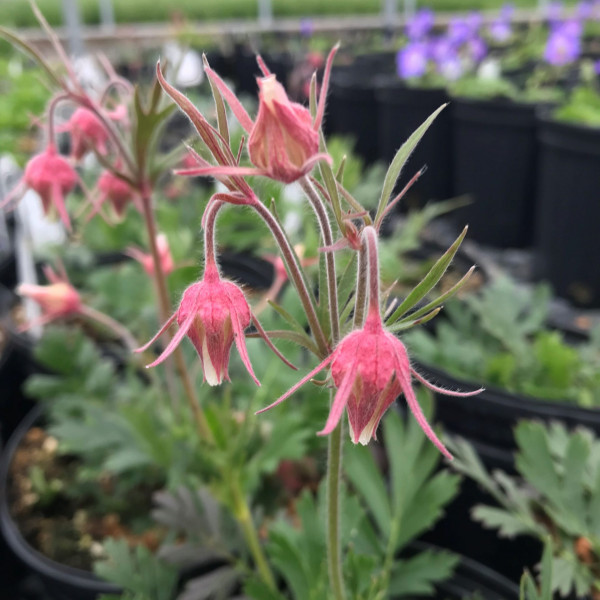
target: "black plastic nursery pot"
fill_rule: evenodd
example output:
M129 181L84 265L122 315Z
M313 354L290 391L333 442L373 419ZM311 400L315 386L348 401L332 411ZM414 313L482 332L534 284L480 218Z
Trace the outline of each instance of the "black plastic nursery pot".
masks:
M537 193L537 204L535 262L536 277L550 282L558 296L566 298L578 307L600 308L600 271L597 267L597 260L600 255L600 237L597 232L600 218L600 128L593 128L554 121L547 115L540 115L538 129L540 152Z
M514 599L518 598L519 588L515 583L492 569L466 556L460 555L460 560L452 577L445 581L441 582L435 586L435 592L429 598L436 600L462 600L473 597L483 600L503 600ZM409 552L417 552L447 550L445 546L422 541L417 541L410 544Z
M470 195L472 203L453 213L459 224L469 223L469 236L476 241L495 247L513 248L530 247L533 243L533 234L537 152L535 106L503 100L488 101L457 98L452 103L454 163L454 195Z
M520 535L512 539L499 537L495 530L488 529L472 519L472 509L478 505L496 506L494 499L486 493L472 480L464 479L461 484L460 492L452 502L444 508L444 517L437 522L433 529L423 536L424 541L446 548L474 561L484 568L491 570L494 575L508 579L514 587L519 582L524 570L534 571L541 558L543 547L540 541L532 537ZM508 598L518 598L517 593L499 597ZM473 591L478 588L471 587L469 591Z
M384 161L389 164L400 147L421 124L438 108L449 101L446 91L441 88L418 88L407 86L395 75L379 77L376 82L376 96L378 112L380 154ZM402 201L402 207L422 208L428 200L441 200L452 196L452 123L450 107L446 107L435 120L407 162L396 188L399 192L417 171L425 165L428 167L426 172L410 189Z
M469 597L476 597L485 600L500 600L517 599L520 590L516 584L494 570L466 556L461 556L460 562L452 578L438 585L436 597L442 600L463 600Z
M117 594L121 592L120 588L96 577L93 573L63 565L50 559L35 549L25 540L10 513L8 493L8 481L10 467L17 449L29 429L39 420L42 413L42 406L37 406L21 423L14 433L6 447L5 451L0 458L0 530L7 545L15 556L33 573L43 581L45 590L51 600L95 600L99 594Z
M16 267L16 258L14 253L12 250L4 253L0 252L0 285L10 289L16 285L17 276Z
M514 469L513 453L516 449L513 433L514 426L521 420L535 420L545 422L560 421L568 428L584 426L600 436L600 410L586 409L569 402L549 401L524 395L518 395L487 385L485 390L478 395L470 397L458 397L436 394L436 418L448 433L460 435L475 445L485 463L491 468L500 468L510 471ZM415 368L430 381L446 389L467 391L479 388L477 383L458 378L433 366L416 363Z
M377 76L385 74L391 68L380 65L373 67L368 60L356 61L351 65L333 67L331 75L325 123L325 130L327 135L336 134L348 136L354 139L355 143L354 150L365 162L370 163L382 158L378 136L379 124L377 103L375 93L375 81ZM392 60L390 65L392 70L394 65Z
M21 388L26 378L37 369L32 358L31 347L28 339L23 335L18 335L16 323L12 319L11 312L18 301L14 293L0 285L0 420L0 447L7 441L14 430L33 406L33 402L23 395Z

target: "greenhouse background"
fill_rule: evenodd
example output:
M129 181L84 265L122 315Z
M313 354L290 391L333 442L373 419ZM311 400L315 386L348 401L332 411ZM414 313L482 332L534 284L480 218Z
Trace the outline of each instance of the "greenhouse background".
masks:
M0 600L194 600L599 599L600 591L600 0L560 1L238 0L3 0L0 4Z

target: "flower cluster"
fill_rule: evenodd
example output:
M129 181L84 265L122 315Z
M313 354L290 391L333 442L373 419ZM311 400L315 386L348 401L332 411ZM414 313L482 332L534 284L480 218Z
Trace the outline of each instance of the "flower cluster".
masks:
M407 23L406 32L408 43L397 53L397 74L403 79L421 78L428 73L434 73L449 81L453 81L479 64L487 54L487 46L482 35L482 19L480 14L474 12L464 17L456 17L452 18L445 32L438 35L433 34L434 15L430 9L422 9Z
M166 236L157 233L152 214L151 191L157 177L150 163L151 132L144 147L138 136L131 140L130 113L150 128L160 121L159 96L154 92L146 109L129 84L117 77L110 66L105 66L108 82L98 97L91 97L81 86L61 47L55 49L65 61L67 80L56 78L62 89L49 104L46 148L26 165L23 183L40 194L46 213L56 212L68 228L71 224L64 200L80 181L75 168L88 153L95 153L104 168L96 181L96 192L90 195L91 217L110 205L107 221L122 218L130 202L143 214L148 229L150 252L134 246L126 250L155 282L165 322L155 336L136 351L145 352L168 332L167 344L148 367L157 367L174 353L181 368L180 343L187 337L199 356L205 381L213 386L229 380L230 352L234 344L251 378L259 386L244 339L251 322L268 347L289 366L293 367L277 349L254 314L241 286L222 277L217 262L216 219L225 204L243 205L255 211L271 231L279 248L278 279L271 291L275 294L288 279L296 287L311 333L299 336L321 361L319 366L270 406L276 406L319 371L330 366L332 384L337 390L322 436L333 432L346 409L352 442L366 444L374 437L383 414L401 393L425 433L446 456L450 456L424 418L412 387L412 376L439 391L451 394L426 382L412 369L404 344L384 326L379 298L378 233L383 219L400 198L383 197L375 219L335 182L321 132L329 80L337 45L327 57L320 87L314 74L311 85L312 109L293 101L260 56L256 58L262 74L258 79L258 113L253 120L230 88L205 60L205 71L211 83L219 117L216 129L184 95L167 82L158 63L157 82L190 118L209 154L200 155L190 149L176 161L184 168L176 173L192 176L210 176L222 183L226 191L216 192L206 206L201 224L204 230L204 269L202 278L187 287L175 312L170 307L165 278L175 267ZM258 175L286 184L299 181L320 226L330 324L325 328L318 316L317 303L302 267L315 261L301 261L277 218L257 197L246 177ZM477 62L485 51L478 35L482 21L476 13L451 22L445 39L427 40L433 25L433 13L424 9L408 24L407 33L412 40L400 59L403 70L416 75L425 67L417 50L436 56L442 70L453 52L461 52ZM123 328L82 303L79 295L66 278L47 271L49 286L21 286L20 293L37 301L43 309L42 323L75 314L95 319L119 333ZM358 317L364 306L356 305L353 327L340 320L334 253L348 247L359 259L358 288L368 282L368 294L357 294L367 299L368 313L364 321ZM70 102L76 109L60 129L70 135L71 157L59 156L55 144L54 113L58 102ZM244 164L244 145L235 151L230 147L225 105L229 108L247 134L247 160ZM309 176L319 162L329 183L322 185ZM342 237L334 243L334 230ZM348 206L342 206L342 198L348 199Z

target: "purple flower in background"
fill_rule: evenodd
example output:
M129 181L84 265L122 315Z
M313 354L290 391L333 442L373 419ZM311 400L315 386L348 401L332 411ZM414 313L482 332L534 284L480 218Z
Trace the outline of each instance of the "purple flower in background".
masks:
M453 17L450 21L448 26L447 37L453 43L459 45L463 43L472 36L472 27L466 19L461 17Z
M483 21L483 16L478 12L474 11L467 15L465 20L472 34L476 34L479 30L481 26Z
M546 17L550 23L554 23L560 20L562 14L563 8L563 4L558 0L554 0L549 3L546 10Z
M583 29L581 21L572 19L556 25L556 29L560 30L560 32L567 36L571 37L575 37L579 38L581 36Z
M433 26L435 17L434 12L430 9L425 8L418 11L408 22L406 28L407 36L412 40L419 40L425 37L429 32Z
M472 37L465 43L467 54L471 60L477 63L481 61L485 57L487 53L487 48L485 43L481 37Z
M406 79L415 77L419 77L425 74L427 66L427 46L423 43L417 42L413 42L408 44L398 52L396 57L398 74L402 79Z
M437 61L437 70L444 78L450 81L458 80L463 73L463 66L457 52L451 51Z
M502 6L500 13L500 19L503 20L509 21L513 18L515 10L514 4L508 3Z
M570 35L561 28L558 28L549 35L544 54L544 59L550 64L557 66L564 66L574 61L579 56L580 50L580 40L578 36Z
M491 23L488 30L491 38L497 42L502 43L506 41L510 38L512 34L512 30L511 26L509 22L501 18L500 18Z
M592 17L594 6L592 0L582 0L577 4L576 11L576 15L578 19L586 20Z
M308 38L312 36L314 32L314 25L312 19L308 18L304 18L300 20L300 33L302 37Z
M600 60L594 62L594 72L597 74L595 75L600 75Z
M430 41L429 48L429 55L431 59L437 63L441 62L444 58L450 54L455 54L456 52L455 44L447 37L439 37Z

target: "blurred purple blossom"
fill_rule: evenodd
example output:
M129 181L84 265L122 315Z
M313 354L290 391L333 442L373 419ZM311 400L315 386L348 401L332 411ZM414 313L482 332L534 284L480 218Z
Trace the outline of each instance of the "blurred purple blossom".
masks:
M456 53L455 44L447 37L443 36L438 38L432 39L429 44L429 55L436 63L440 63L448 55Z
M434 13L431 9L423 8L416 13L408 22L406 28L407 36L412 40L419 40L425 37L429 32L433 26L435 17Z
M560 20L562 13L563 9L563 5L561 1L557 0L553 0L547 5L546 10L546 17L550 23L554 23Z
M497 42L501 43L506 41L511 38L512 32L511 23L501 17L490 24L488 31L491 38Z
M463 43L472 36L473 32L470 24L464 17L452 17L449 23L447 34L448 39L455 44L459 45Z
M476 11L474 11L468 14L465 20L472 34L476 34L479 30L482 24L483 20L482 14Z
M590 19L592 17L594 6L592 0L581 0L577 5L576 10L576 14L577 18L584 20Z
M454 81L461 77L463 73L463 67L460 58L456 52L451 52L447 54L437 62L437 68L439 73L446 79L450 81Z
M398 52L396 57L397 65L397 73L402 79L406 79L415 77L419 77L425 74L427 67L428 54L426 44L419 42L411 42Z
M600 60L598 60L594 62L594 72L598 75L600 75Z
M308 38L312 36L314 32L314 24L311 18L302 18L300 21L300 33L302 37Z
M568 30L561 28L557 28L549 35L544 54L544 59L550 64L557 66L564 66L574 61L580 55L580 37L569 34Z
M571 37L580 37L583 31L583 27L581 21L571 19L555 25L555 28L565 35Z
M498 17L502 20L510 21L513 17L514 15L515 9L514 5L510 3L507 3L502 6L500 13L500 17Z
M481 37L473 37L466 41L465 45L468 57L474 62L479 63L486 56L487 52L487 47L485 43Z

